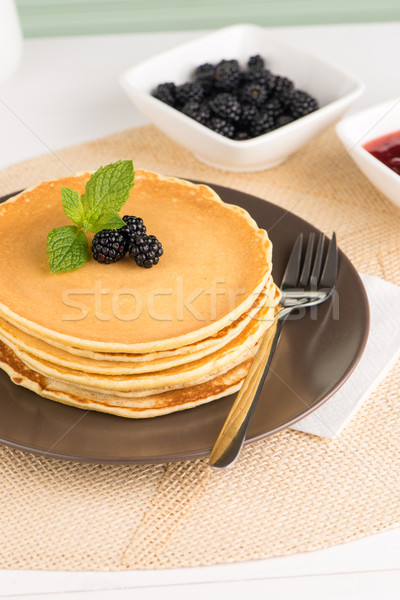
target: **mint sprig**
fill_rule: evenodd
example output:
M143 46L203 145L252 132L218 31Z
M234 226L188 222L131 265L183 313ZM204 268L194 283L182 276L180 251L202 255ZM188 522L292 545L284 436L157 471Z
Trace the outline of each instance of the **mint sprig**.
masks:
M70 188L62 188L61 197L65 214L75 224L52 229L48 235L47 240L47 252L51 273L66 272L82 267L90 258L88 241L83 230L96 233L104 229L118 229L126 225L118 213L127 200L134 182L135 175L132 161L124 161L120 161L99 168L91 177L87 183L84 194L80 196L78 192Z

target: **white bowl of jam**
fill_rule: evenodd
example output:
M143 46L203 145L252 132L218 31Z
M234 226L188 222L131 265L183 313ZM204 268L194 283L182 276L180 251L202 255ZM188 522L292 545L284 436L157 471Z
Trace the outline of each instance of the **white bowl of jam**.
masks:
M400 207L400 98L396 98L373 106L343 120L337 124L336 129L337 134L352 158L360 169L376 188Z

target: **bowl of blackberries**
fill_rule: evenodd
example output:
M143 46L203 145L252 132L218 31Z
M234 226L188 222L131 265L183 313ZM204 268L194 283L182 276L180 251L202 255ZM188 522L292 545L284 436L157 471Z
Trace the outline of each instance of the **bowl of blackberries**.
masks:
M121 84L132 101L145 117L174 141L191 151L199 160L216 168L240 172L264 170L278 165L328 127L337 121L364 91L363 83L356 77L318 56L274 36L266 29L255 25L233 25L219 30L159 54L129 69L121 78Z

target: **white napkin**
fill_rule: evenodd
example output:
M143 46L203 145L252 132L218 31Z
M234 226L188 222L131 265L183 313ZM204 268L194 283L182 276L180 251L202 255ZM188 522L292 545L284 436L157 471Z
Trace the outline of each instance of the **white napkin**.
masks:
M337 392L318 409L290 428L322 437L331 438L337 437L352 418L365 400L383 379L400 354L400 287L394 285L376 277L360 274L367 293L370 309L370 331L364 352L356 368L349 378Z

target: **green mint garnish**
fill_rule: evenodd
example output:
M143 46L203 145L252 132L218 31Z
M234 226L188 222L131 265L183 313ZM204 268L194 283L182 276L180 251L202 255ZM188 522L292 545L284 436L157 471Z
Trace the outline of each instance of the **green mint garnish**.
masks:
M79 226L81 227L84 219L84 211L82 202L78 192L72 189L62 187L62 199L64 211L67 217Z
M90 226L94 224L105 212L110 213L118 213L127 200L132 186L134 174L132 161L118 161L118 162L99 168L87 183L85 191L81 198L82 204L85 212L86 222L88 226L86 230L91 230Z
M72 225L53 229L48 235L47 241L47 245L49 257L50 268L52 273L63 272L67 272L82 267L89 259L89 248L87 239L83 231Z
M91 226L89 230L94 233L98 233L104 229L119 229L125 226L126 224L118 214L114 213L108 213L99 217L95 223Z
M118 213L127 200L134 182L135 175L132 161L119 161L98 169L87 182L84 194L80 196L78 192L69 188L63 188L61 193L64 211L66 215L75 225L61 227L51 230L47 238L47 250L51 273L66 272L82 267L89 259L89 247L87 239L83 230L96 233L104 229L118 229L126 225Z

